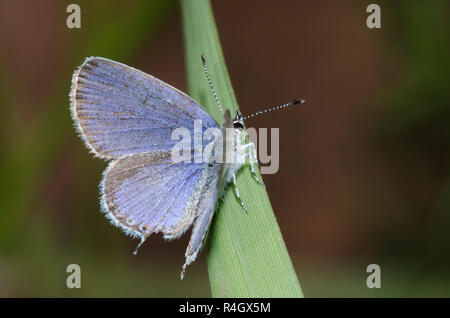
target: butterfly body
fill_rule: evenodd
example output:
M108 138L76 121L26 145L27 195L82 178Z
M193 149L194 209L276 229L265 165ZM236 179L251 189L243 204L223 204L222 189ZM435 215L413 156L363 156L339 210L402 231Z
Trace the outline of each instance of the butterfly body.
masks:
M236 184L236 174L244 166L246 158L251 158L252 173L256 157L254 145L246 140L240 113L233 121L228 110L223 113L223 124L219 125L201 106L190 97L156 78L123 64L106 59L93 57L87 59L73 75L71 93L71 114L78 132L88 148L96 156L110 161L100 184L101 210L110 221L129 235L140 239L139 247L150 234L161 232L165 239L176 239L193 225L191 238L185 254L186 259L182 272L182 278L186 267L194 261L204 242L217 205L231 181L240 200ZM220 138L212 142L213 148L223 148L222 157L206 155L202 162L173 161L172 150L176 144L171 133L178 127L183 127L196 136L214 128L221 131ZM202 120L202 130L195 132L195 120ZM202 139L202 148L212 144L208 140Z

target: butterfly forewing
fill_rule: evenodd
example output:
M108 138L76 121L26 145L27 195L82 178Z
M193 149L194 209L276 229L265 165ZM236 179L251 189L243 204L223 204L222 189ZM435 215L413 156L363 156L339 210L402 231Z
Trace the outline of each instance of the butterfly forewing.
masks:
M117 158L127 155L158 150L171 150L177 141L171 139L171 134L175 128L183 127L193 132L194 120L202 120L202 131L212 127L218 127L217 123L201 106L188 96L165 83L145 73L117 62L101 58L88 58L74 74L72 81L71 98L71 113L81 137L92 151L98 156L104 158Z

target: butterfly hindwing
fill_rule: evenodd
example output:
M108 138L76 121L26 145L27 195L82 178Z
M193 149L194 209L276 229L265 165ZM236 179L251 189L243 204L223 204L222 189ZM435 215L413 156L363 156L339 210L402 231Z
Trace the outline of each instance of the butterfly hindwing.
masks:
M220 181L219 176L220 170L224 167L220 164L215 164L213 165L205 165L201 180L197 186L198 191L200 194L200 198L197 205L197 215L188 246L185 253L185 263L183 266L181 274L181 279L183 279L186 267L193 262L196 258L203 245L209 230L216 206L219 194Z
M220 182L218 176L221 168L221 164L187 164L183 162L175 163L168 159L171 153L163 152L153 152L127 156L112 162L106 171L101 186L103 211L113 224L121 228L127 234L141 239L141 245L151 233L162 232L165 239L173 239L179 237L194 223L190 240L185 255L186 259L182 269L181 278L183 278L186 267L195 260L204 242L213 217L217 201Z
M203 164L179 163L172 163L169 152L151 152L122 157L112 162L105 172L101 185L102 202L103 210L115 225L120 226L127 234L144 239L152 233L161 232L168 238L174 238L180 236L192 223L195 217L197 203L195 189L202 174Z

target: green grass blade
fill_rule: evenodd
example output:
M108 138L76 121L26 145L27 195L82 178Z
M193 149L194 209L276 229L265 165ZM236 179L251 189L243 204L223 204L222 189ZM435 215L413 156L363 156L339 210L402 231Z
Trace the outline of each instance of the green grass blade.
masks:
M238 176L237 182L243 199L247 205L249 213L245 214L238 202L230 186L213 222L207 247L207 261L212 293L213 297L303 297L302 292L270 203L265 187L257 184L246 167ZM182 9L188 86L190 95L199 102L220 122L221 116L202 70L201 57L202 51L206 56L210 75L218 96L223 106L230 109L234 116L238 107L226 67L209 1L199 0L181 0Z

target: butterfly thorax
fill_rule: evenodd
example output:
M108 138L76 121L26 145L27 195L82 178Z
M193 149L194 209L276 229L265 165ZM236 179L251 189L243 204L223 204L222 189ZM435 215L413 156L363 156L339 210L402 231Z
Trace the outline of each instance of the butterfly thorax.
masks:
M222 135L223 137L223 159L221 166L219 177L219 198L222 197L233 176L242 168L245 163L246 155L245 151L246 149L246 144L245 131L241 128L236 128L232 120L229 110L225 110L223 117Z

